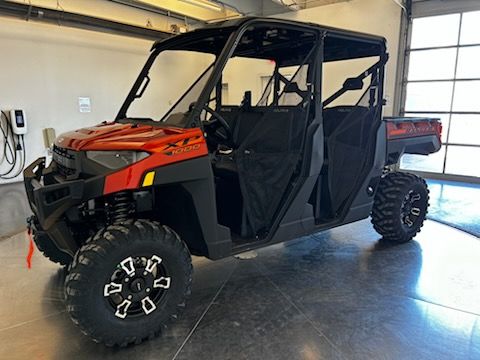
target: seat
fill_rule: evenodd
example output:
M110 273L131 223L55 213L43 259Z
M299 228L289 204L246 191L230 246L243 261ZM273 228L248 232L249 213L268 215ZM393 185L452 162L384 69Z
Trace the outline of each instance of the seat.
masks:
M263 116L264 112L262 111L251 108L247 110L240 108L228 108L230 109L224 113L228 114L225 118L226 120L232 128L232 148L225 146L221 146L217 151L213 160L213 169L215 175L224 178L232 178L238 176L238 169L236 161L236 151L238 148L249 135L250 133ZM222 111L221 116L225 115Z
M357 106L335 106L337 107L325 108L323 112L324 133L327 138L334 132L337 127L339 127L348 116L355 111L358 117L362 117L370 111L367 107Z

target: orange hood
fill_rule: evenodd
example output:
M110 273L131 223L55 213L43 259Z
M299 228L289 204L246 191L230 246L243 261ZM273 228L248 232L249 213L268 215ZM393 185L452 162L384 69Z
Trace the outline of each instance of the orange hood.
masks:
M202 131L198 128L193 128L186 129L174 127L157 127L149 125L135 124L124 124L112 122L110 123L104 123L91 127L84 128L62 134L55 140L55 145L59 147L71 149L76 151L85 150L131 150L155 152L163 145L169 143L176 142L182 139L194 136L203 136Z

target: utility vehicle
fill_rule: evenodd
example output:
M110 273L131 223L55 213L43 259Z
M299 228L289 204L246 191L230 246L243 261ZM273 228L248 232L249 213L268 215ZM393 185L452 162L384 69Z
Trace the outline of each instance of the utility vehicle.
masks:
M25 170L25 185L34 217L29 220L37 246L50 260L69 266L65 286L66 306L74 322L96 341L111 346L123 346L156 336L169 320L175 318L190 292L192 277L191 254L218 259L371 217L375 228L388 241L402 243L411 240L422 226L428 207L428 192L425 182L417 176L390 170L404 153L425 155L440 150L441 125L438 119L418 118L383 118L384 69L387 61L386 41L380 37L310 24L266 18L243 18L215 24L153 44L151 53L114 121L66 133L56 139L51 165L40 157ZM252 66L254 61L272 73L266 75ZM353 69L359 73L346 78L337 74ZM329 70L334 71L330 83L325 79ZM191 71L202 68L198 76L192 78ZM341 78L336 92L331 88ZM178 95L178 101L163 100ZM136 111L142 102L146 110Z

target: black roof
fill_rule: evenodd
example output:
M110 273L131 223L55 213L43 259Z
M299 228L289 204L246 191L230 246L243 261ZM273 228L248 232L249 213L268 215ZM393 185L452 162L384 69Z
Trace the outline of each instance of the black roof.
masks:
M243 17L237 19L227 20L206 25L201 28L157 42L153 45L152 49L160 49L164 48L205 52L217 54L222 50L230 34L243 26L247 27L252 24L258 24L265 25L271 29L282 28L297 34L301 32L306 34L302 37L296 36L295 41L299 52L306 48L301 46L301 41L316 33L326 35L324 50L325 61L331 61L372 56L377 56L385 52L386 46L386 41L384 37L341 29L315 24L274 18L252 17ZM260 52L258 48L248 52L248 44L243 46L248 54L239 55L244 56L279 60L283 57L290 55L293 50L289 50L289 54L280 53L262 46Z
M383 37L371 34L347 30L339 28L331 27L315 23L267 17L256 17L249 16L217 22L206 25L202 28L234 27L238 28L247 22L255 21L261 22L282 24L296 26L310 30L325 31L332 35L345 36L351 38L357 38L357 40L371 41L379 43L386 43L386 39Z

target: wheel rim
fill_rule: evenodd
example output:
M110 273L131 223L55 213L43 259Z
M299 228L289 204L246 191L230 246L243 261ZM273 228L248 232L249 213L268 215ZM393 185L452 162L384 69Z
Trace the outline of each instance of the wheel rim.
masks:
M154 312L165 299L165 296L171 284L171 279L160 257L156 255L148 256L131 256L126 258L119 263L109 279L106 282L103 289L103 295L116 317L121 319L130 318L135 318L147 316Z
M422 215L421 204L422 197L421 194L411 189L406 195L402 203L400 214L402 223L409 228L413 228L415 224L417 224Z

